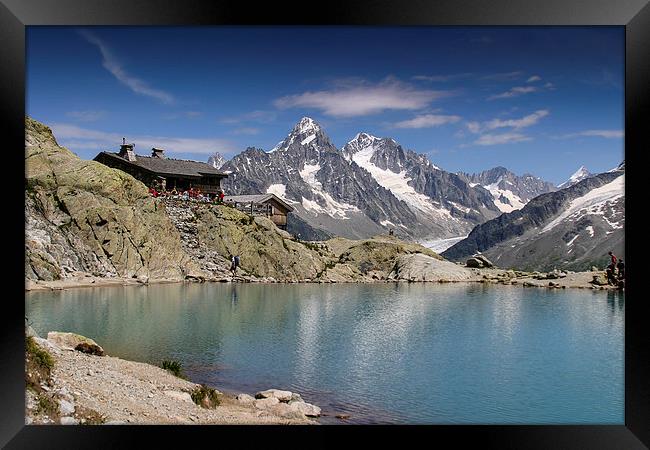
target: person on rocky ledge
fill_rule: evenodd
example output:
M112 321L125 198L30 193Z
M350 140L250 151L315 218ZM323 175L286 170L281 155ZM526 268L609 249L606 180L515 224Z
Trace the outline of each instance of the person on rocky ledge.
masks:
M230 270L232 273L233 278L235 277L237 268L239 267L240 263L240 259L238 255L235 255L231 256L231 263Z

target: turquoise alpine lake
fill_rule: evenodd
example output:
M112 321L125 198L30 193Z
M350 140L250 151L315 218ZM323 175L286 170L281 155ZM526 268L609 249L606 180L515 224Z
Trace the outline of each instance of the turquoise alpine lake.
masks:
M320 406L325 414L322 423L448 424L624 424L624 293L574 289L547 289L465 283L281 284L180 283L122 287L88 288L26 293L26 316L37 333L45 337L48 331L71 331L94 339L112 356L159 365L165 359L179 360L191 381L211 385L228 392L248 392L276 388L300 393L305 400ZM350 414L350 420L332 419L335 414Z

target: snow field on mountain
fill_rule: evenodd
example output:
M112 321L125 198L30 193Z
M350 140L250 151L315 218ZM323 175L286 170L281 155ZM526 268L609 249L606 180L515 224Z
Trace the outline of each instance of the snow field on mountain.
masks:
M624 196L624 174L613 181L598 188L592 190L583 196L573 200L569 205L559 216L549 223L542 229L542 233L547 232L566 220L576 219L586 215L600 215L614 228L623 228L618 222L610 222L606 216L607 210L613 202Z
M321 183L316 178L316 174L322 167L318 164L305 164L303 168L299 173L302 179L311 187L314 194L324 199L325 207L314 201L302 197L302 206L307 210L317 213L324 213L333 218L345 219L349 219L347 212L361 212L356 206L341 202L337 202L330 194L324 191Z
M370 173L379 185L391 191L398 199L403 201L411 207L435 216L443 216L447 218L454 219L447 209L435 207L428 196L417 192L407 183L412 180L406 176L406 171L396 173L389 170L384 170L376 166L370 161L375 151L374 146L370 145L357 152L352 155L352 161Z

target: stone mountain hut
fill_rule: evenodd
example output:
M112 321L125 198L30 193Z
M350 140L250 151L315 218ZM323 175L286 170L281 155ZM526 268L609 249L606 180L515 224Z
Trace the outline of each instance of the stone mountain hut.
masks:
M167 158L164 154L164 150L159 148L152 148L151 156L136 155L134 151L135 144L127 144L124 139L118 153L103 151L96 156L94 160L113 168L121 170L128 173L148 186L158 185L162 189L183 191L190 188L199 189L204 193L215 194L221 190L221 180L228 175L203 162Z

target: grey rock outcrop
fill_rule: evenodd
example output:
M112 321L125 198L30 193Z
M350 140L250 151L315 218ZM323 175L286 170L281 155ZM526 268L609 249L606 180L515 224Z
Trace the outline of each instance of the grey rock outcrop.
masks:
M26 181L25 201L26 205L25 225L26 235L26 278L36 280L54 280L69 277L77 271L103 277L146 277L182 280L190 262L182 250L178 233L164 212L148 194L145 185L123 172L93 161L81 160L70 151L58 145L50 129L38 122L26 117L25 151Z
M400 256L396 261L392 270L388 277L389 280L422 281L434 281L443 282L466 281L475 277L471 271L451 262L438 259L424 254L418 253Z

